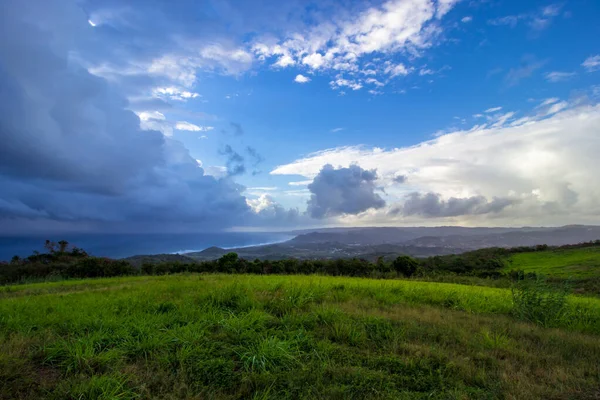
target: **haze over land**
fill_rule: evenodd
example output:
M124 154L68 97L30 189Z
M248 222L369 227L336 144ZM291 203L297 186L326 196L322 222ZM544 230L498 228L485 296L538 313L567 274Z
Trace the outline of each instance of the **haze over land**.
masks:
M342 226L553 226L600 223L600 186L598 182L600 143L600 49L595 38L600 36L597 2L404 0L372 1L218 1L190 2L83 0L7 0L0 7L0 184L0 232L6 235L78 232L113 233L245 231L265 231Z

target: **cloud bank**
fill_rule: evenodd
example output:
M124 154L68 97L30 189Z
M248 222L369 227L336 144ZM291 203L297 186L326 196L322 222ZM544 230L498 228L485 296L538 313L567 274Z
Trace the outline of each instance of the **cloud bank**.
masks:
M600 105L590 104L584 99L577 99L570 102L552 98L544 101L528 116L510 112L489 117L487 122L466 130L454 131L414 146L388 149L359 146L340 147L317 152L288 164L278 166L270 172L274 175L294 175L312 179L320 175L322 166L328 164L346 169L355 164L367 170L377 169L377 180L371 184L385 189L383 197L389 207L369 211L359 219L345 218L346 223L404 222L418 221L417 216L428 218L450 218L453 223L506 224L545 223L600 223L600 187L589 183L597 180L596 172L600 167Z
M32 226L26 221L37 221L37 226L83 228L105 228L110 231L161 229L217 229L248 222L260 224L260 219L241 194L243 188L228 179L218 179L206 174L198 161L192 158L183 144L159 132L167 128L198 132L210 130L181 120L172 126L164 125L164 114L153 112L135 114L127 109L127 100L104 79L91 74L71 57L72 50L86 40L92 29L84 12L71 1L36 2L35 7L30 2L11 1L4 3L0 19L3 33L0 37L0 183L0 231L16 231L21 226ZM227 153L230 160L227 166L230 175L240 174L240 156L229 147ZM242 134L240 124L232 124L235 134ZM184 97L194 97L185 93L178 93Z

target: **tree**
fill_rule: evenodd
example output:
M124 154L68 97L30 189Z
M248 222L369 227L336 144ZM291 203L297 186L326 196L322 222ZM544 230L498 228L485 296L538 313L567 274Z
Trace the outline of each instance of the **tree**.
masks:
M50 254L53 254L55 251L56 243L46 239L44 247L47 249Z
M402 274L407 277L412 276L416 271L419 265L417 261L409 256L404 255L398 257L392 262L392 266L395 271Z
M222 272L234 272L237 266L238 260L238 254L234 252L231 252L224 255L220 258L218 259L219 271Z
M69 244L68 241L64 240L62 240L58 242L58 247L59 245L58 251L61 253L65 253L67 250Z

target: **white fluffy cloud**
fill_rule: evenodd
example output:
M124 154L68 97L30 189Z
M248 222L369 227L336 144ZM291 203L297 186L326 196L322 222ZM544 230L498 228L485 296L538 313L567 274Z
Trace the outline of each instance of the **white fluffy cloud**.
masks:
M311 79L310 78L303 75L302 74L298 74L295 78L294 81L298 83L306 83L311 81Z
M376 183L385 189L387 202L391 208L401 206L410 193L435 193L437 203L443 205L446 200L454 198L453 202L477 199L477 204L485 204L482 199L503 199L490 203L504 206L494 216L498 223L564 223L575 221L588 223L600 221L600 187L589 183L597 181L596 171L600 168L600 159L596 156L600 150L600 105L571 104L557 99L548 99L534 110L534 114L513 121L514 113L507 113L469 130L462 130L442 135L433 140L410 147L387 149L356 146L342 147L321 151L274 169L272 175L297 175L313 179L325 164L347 167L355 163L363 168L376 170L379 178ZM345 221L351 223L372 223L385 220L381 210L362 217L361 222L354 219ZM456 222L471 223L478 218L487 218L484 214L473 213ZM405 177L400 184L396 179L397 175Z
M366 75L386 74L392 77L408 75L413 69L401 63L392 64L387 58L399 53L408 55L413 58L434 44L441 31L439 20L455 6L456 0L389 0L378 6L369 7L360 11L341 14L325 22L309 28L304 32L291 32L276 40L271 37L256 41L252 48L255 55L262 61L272 57L277 59L273 65L279 67L285 67L293 65L303 65L311 70L325 70L342 71L352 74L362 73ZM336 82L331 87L348 86L355 90L363 85L360 80L337 75ZM377 65L370 65L363 57L376 53L384 57ZM349 85L342 84L350 81L356 81Z

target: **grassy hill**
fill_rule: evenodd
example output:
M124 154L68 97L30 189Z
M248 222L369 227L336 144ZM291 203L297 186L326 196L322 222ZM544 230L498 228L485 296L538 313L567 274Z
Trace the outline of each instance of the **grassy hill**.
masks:
M186 274L154 277L144 276L81 280L0 287L0 399L56 399L369 399L594 399L599 395L600 379L600 298L568 297L566 307L544 327L517 319L510 290L484 287L413 281L310 276Z
M563 248L532 252L520 253L515 254L509 257L506 270L516 269L545 275L566 278L570 277L578 279L600 277L600 245L595 247L573 248Z

